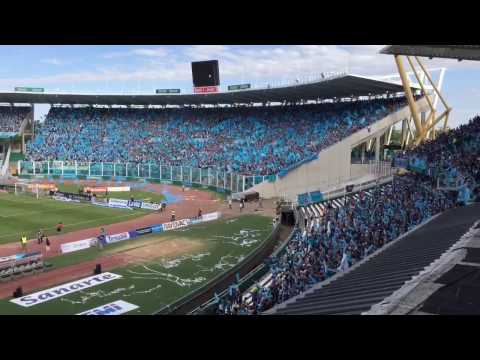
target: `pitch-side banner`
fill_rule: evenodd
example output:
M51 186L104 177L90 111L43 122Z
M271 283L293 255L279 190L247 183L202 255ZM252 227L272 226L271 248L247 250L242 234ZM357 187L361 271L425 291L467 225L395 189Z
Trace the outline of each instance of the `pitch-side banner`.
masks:
M97 239L95 238L92 238L88 239L72 242L65 243L61 244L61 252L64 253L68 253L86 249L96 245Z
M44 290L18 298L10 300L11 302L24 307L29 307L52 300L67 295L80 291L84 289L103 284L122 277L121 275L107 272L101 274L92 276L79 280L68 283L52 288Z
M130 209L132 208L128 206L129 201L127 200L110 198L108 203L109 207Z
M118 242L130 239L130 235L129 232L125 232L121 233L108 236L107 237L106 242L109 244Z
M202 222L204 222L216 220L220 218L221 217L221 213L219 212L212 212L214 213L209 213L202 215Z
M153 203L142 202L141 207L142 209L153 210L158 211L162 205Z
M119 315L136 309L140 307L139 306L126 302L122 300L119 300L114 302L100 306L90 310L77 314L78 315Z
M107 190L110 192L130 192L130 186L125 186L121 187L107 187Z
M163 231L174 230L183 227L187 226L190 224L190 220L188 219L184 219L176 221L163 224Z

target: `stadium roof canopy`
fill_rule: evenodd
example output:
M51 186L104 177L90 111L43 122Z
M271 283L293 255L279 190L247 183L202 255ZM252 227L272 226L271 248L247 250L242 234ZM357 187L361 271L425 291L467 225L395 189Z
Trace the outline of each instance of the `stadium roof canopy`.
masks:
M7 103L31 103L64 104L107 105L184 105L249 103L274 102L289 102L354 97L404 92L400 83L381 80L354 75L343 75L324 80L281 87L244 90L204 94L140 94L118 94L56 93L6 92L0 92L0 102Z
M415 56L435 58L446 58L462 60L473 60L480 61L480 45L391 45L382 49L380 53L384 54L399 55Z

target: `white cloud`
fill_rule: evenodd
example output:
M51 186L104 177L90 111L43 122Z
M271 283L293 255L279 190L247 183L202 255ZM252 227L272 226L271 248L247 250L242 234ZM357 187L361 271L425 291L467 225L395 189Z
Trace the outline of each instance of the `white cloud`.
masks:
M188 47L184 50L184 54L189 58L189 60L195 61L212 60L219 57L230 58L231 54L228 46L223 45L195 45Z
M64 63L65 62L57 58L47 58L49 59L44 59L40 61L43 63L53 65L63 65Z
M106 53L100 56L106 59L111 59L127 57L135 56L144 57L165 57L168 53L168 49L160 47L158 48L144 48L134 49L126 51Z
M103 54L102 57L112 59L133 56L146 58L142 65L132 69L131 64L120 63L108 65L108 68L98 68L94 70L63 73L47 76L12 79L0 78L0 85L45 84L61 84L127 81L191 81L191 61L214 59L219 59L222 83L241 80L255 84L275 80L292 80L298 77L309 76L331 71L344 71L348 68L351 73L362 75L387 75L397 73L393 56L378 54L383 45L369 45L365 46L353 45L335 46L327 45L257 46L197 45L180 47L180 51L171 51L166 47L148 48L136 48L121 52ZM459 63L453 60L442 59L426 60L425 64L429 67L469 68L473 66L478 67L478 63L465 61ZM44 59L53 64L61 64L59 59Z

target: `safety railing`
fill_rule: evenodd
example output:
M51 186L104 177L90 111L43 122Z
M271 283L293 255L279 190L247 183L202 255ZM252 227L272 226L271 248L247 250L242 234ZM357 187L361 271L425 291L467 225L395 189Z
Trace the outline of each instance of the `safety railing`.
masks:
M238 192L242 192L265 181L271 181L276 179L276 175L264 176L256 176L242 175L231 172L213 168L198 168L187 166L168 166L155 163L140 164L132 163L87 162L75 161L62 161L51 160L47 161L19 161L17 165L19 175L25 177L44 177L79 178L77 179L88 178L116 179L120 180L139 179L167 182L177 182L187 184L195 184L225 190L233 193Z

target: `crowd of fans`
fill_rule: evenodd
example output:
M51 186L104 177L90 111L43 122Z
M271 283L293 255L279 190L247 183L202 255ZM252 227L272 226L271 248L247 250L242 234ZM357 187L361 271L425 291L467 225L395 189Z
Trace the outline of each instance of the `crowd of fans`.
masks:
M479 160L480 152L480 116L476 116L467 123L447 133L440 134L435 140L425 142L413 150L403 155L408 161L412 168L428 175L439 179L439 185L447 187L460 187L463 192L464 200L468 201L469 197L477 196L477 184L480 184L480 164Z
M20 129L22 123L31 111L31 107L9 106L0 106L0 132L5 132L18 133Z
M47 116L44 124L34 140L26 145L29 160L68 160L106 162L158 163L165 165L201 167L213 167L246 175L270 175L312 156L320 150L369 125L405 105L404 97L363 101L330 103L310 105L188 109L65 108L53 107Z
M279 256L269 258L266 262L270 269L271 281L268 285L254 287L251 291L251 301L246 302L238 289L238 285L230 287L227 296L219 299L215 307L217 314L258 314L303 292L313 285L324 280L338 272L343 271L410 229L434 215L457 205L463 205L472 200L479 200L478 189L480 182L480 117L476 116L467 124L439 136L404 154L415 166L416 170L401 176L396 176L391 184L373 190L371 197L362 192L357 200L352 197L340 209L328 206L323 217L306 219L306 224L295 229L293 236ZM456 185L455 190L437 190L437 177L441 177L449 183Z

